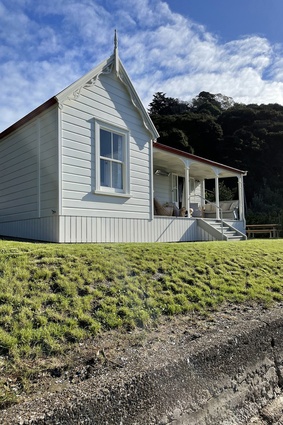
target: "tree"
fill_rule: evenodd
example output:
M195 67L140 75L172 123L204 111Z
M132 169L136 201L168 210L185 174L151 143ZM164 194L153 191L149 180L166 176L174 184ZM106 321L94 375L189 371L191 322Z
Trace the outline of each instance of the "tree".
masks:
M222 93L217 93L219 94L214 95L216 100L220 103L221 107L221 108L223 111L228 109L234 106L235 104L235 102L232 97L230 97L220 94Z
M193 153L193 148L189 145L187 136L181 129L172 127L174 128L171 128L167 131L161 131L160 137L161 136L160 141L164 144L172 147L173 143L175 148L191 153Z
M188 104L177 99L167 97L163 92L156 93L151 106L152 118L161 136L159 142L217 161L248 172L245 178L245 192L249 215L255 223L256 217L260 220L280 221L283 214L283 106L276 104L263 105L251 104L247 105L235 103L231 98L218 94L213 94L203 91ZM233 190L232 183L224 181Z
M150 115L168 115L181 114L187 111L189 107L188 106L187 102L181 101L177 99L170 97L166 97L166 94L162 92L158 92L153 95L153 99L149 106L148 110Z
M222 111L222 107L221 103L218 99L219 95L215 95L208 92L203 91L199 93L199 95L194 98L191 103L191 110L197 113L202 113L211 114L211 115L216 117L220 115Z
M219 182L219 197L220 201L226 201L233 200L236 192L237 190L237 188L231 188L226 185L225 184L223 180ZM208 191L206 191L205 197L208 201L213 202L215 202L216 199L215 194L215 187L213 187L212 190Z

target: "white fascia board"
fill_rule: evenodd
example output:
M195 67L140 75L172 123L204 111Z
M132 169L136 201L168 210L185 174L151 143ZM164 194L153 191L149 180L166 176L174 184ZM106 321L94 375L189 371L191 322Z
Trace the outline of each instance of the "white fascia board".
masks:
M100 74L114 72L113 69L115 57L116 56L112 55L106 60L101 63L81 78L56 95L55 97L59 105L59 106L64 104L65 100L70 99L76 99L80 94L82 88L88 85L90 86L95 84L96 80ZM142 103L122 63L119 58L119 67L118 74L116 73L117 77L126 87L129 93L131 100L133 104L138 110L140 114L143 121L145 127L151 135L153 140L156 140L159 136L159 135L150 117Z
M94 79L96 79L102 71L113 64L113 54L111 57L101 63L86 74L59 93L55 97L59 104L63 104L65 100L71 98L75 99L79 94L81 89L89 83L92 85Z
M119 60L119 73L117 76L120 80L127 88L129 92L133 105L137 108L140 113L141 117L142 115L143 122L148 131L151 133L153 140L155 140L159 138L159 134L150 117L144 106L129 77L120 59Z

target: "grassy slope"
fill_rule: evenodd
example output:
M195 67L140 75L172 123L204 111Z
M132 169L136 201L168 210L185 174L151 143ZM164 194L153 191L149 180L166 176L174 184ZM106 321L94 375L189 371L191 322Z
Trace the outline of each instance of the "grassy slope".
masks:
M79 341L111 328L131 329L137 326L145 327L162 315L184 314L192 311L209 312L225 301L234 302L257 301L268 305L283 299L283 240L256 240L238 243L215 242L205 243L165 244L65 245L40 244L0 241L0 365L2 372L11 368L20 368L23 359L34 359L62 354ZM8 399L12 395L0 384L0 402Z

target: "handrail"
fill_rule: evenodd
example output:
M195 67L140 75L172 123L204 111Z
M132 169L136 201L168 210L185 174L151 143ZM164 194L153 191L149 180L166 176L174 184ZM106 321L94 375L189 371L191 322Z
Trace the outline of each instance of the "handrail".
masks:
M217 208L219 209L221 224L221 228L222 240L224 239L224 235L223 222L223 213L222 208L215 203L210 201L204 197L203 197L200 195L198 195L199 197L200 198L206 202L207 203L213 205Z

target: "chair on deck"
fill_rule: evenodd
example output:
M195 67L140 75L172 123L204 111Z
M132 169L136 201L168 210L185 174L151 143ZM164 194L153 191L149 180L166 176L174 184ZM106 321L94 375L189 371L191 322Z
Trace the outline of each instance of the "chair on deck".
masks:
M163 205L155 198L154 199L154 205L155 215L166 216L172 216L173 214L174 209L172 205L167 204Z
M183 207L179 209L174 202L168 202L162 205L155 197L154 200L154 205L155 215L166 216L186 217L186 209L187 208Z

